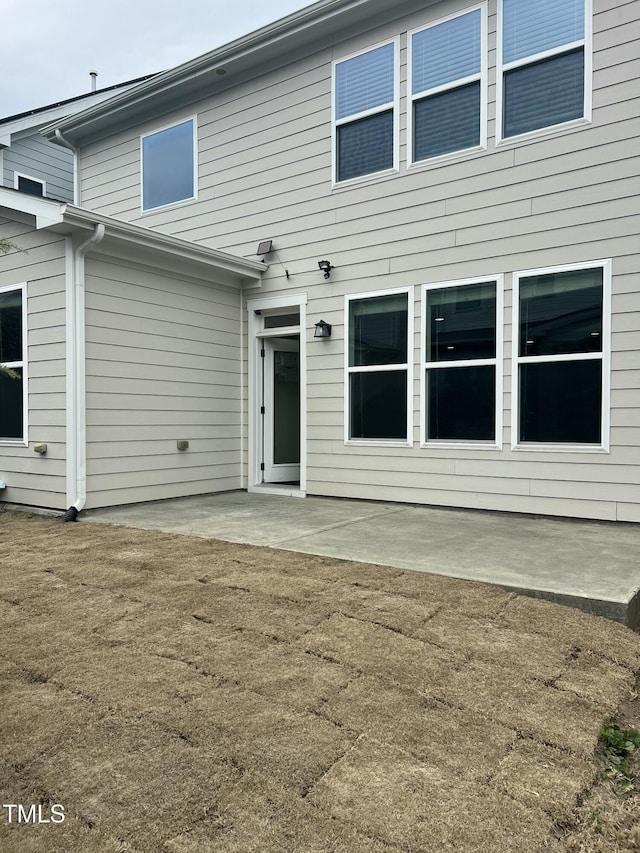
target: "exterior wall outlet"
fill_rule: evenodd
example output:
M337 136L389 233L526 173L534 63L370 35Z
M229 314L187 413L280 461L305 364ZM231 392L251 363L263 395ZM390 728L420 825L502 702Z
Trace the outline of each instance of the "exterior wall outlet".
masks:
M184 451L188 449L189 447L189 442L186 440L178 440L177 443L177 449L180 451Z

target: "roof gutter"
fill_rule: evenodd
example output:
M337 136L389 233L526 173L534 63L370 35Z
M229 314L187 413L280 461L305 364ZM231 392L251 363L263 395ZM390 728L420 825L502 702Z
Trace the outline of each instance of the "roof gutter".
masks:
M67 348L66 352L67 362L67 499L70 505L63 517L64 522L76 521L78 514L86 505L87 486L86 431L85 302L85 256L89 250L100 243L104 237L106 229L104 224L97 223L90 237L73 251L71 238L67 238L66 326Z
M74 204L80 206L81 202L80 195L79 162L79 149L69 142L63 135L62 131L58 127L55 130L55 138L59 144L69 149L73 152L73 175L74 197Z

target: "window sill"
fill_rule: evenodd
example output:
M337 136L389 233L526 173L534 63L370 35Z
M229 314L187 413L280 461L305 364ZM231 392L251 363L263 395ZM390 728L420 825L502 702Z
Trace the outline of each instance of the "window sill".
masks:
M571 453L606 454L610 454L610 449L602 445L566 444L555 444L535 443L523 443L512 445L511 450L518 452L534 452L538 453L542 452L551 453Z
M476 146L469 148L447 153L423 160L412 161L407 163L407 171L412 171L422 169L435 168L452 161L462 160L471 155L482 153L487 150L487 144L484 142Z
M188 205L198 200L197 195L189 198L164 205L147 209L141 208L140 216L148 216L153 214L160 213Z
M413 447L413 442L399 440L383 439L349 439L344 442L345 446L364 447L387 447L402 448Z
M395 167L380 172L359 176L359 177L339 182L333 181L331 187L332 191L345 189L369 183L374 183L379 180L399 174L399 168Z
M28 442L22 439L17 440L0 440L0 447L14 448L17 447L28 447Z
M440 441L432 440L420 444L420 449L437 450L441 449L456 450L479 450L500 451L503 449L502 445L495 442L474 442L462 441L458 442L452 441Z
M591 117L584 117L564 123L542 128L517 135L501 138L495 140L495 148L500 149L512 144L516 145L521 142L526 142L546 137L566 131L574 130L592 124Z

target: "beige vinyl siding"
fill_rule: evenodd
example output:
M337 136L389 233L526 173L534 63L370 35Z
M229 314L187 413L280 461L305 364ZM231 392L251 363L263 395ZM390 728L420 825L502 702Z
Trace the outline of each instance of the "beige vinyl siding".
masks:
M233 489L240 487L240 386L239 293L198 282L178 279L138 266L120 264L113 259L87 258L86 269L87 508ZM188 451L177 451L176 442L183 439L189 442Z
M592 123L495 145L496 2L489 2L488 149L406 168L406 32L473 4L447 1L373 30L345 38L336 45L158 120L156 127L197 112L199 141L199 201L148 216L140 217L139 134L153 129L152 123L89 147L82 155L83 201L102 211L242 256L252 256L260 239L273 238L277 256L270 256L262 294L307 293L308 493L640 522L640 221L638 216L640 108L640 4L594 0ZM511 316L513 272L572 264L612 258L611 453L511 450ZM503 450L420 447L420 285L499 274L505 275ZM405 286L415 287L413 448L344 445L344 295ZM331 62L400 34L401 41L400 173L331 189ZM313 323L322 318L334 326L331 340L313 341ZM317 270L317 259L329 258L335 268L328 283Z
M61 510L66 509L65 342L65 239L57 235L36 230L20 222L0 218L0 237L6 237L16 244L20 250L0 257L0 287L27 282L28 406L28 447L0 443L0 478L8 487L0 492L0 501ZM33 453L35 443L47 443L46 456Z

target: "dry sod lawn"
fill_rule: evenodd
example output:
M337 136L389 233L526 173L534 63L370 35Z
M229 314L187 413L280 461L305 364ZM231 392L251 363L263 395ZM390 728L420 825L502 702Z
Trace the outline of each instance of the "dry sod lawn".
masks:
M0 849L5 853L138 851L248 853L332 853L598 851L640 850L638 797L623 799L597 781L594 753L600 724L632 696L640 666L639 636L613 623L485 586L375 566L181 536L84 523L73 524L0 512L1 713L0 732L2 803L42 804L45 818L52 804L65 806L65 823L17 825L0 812Z

